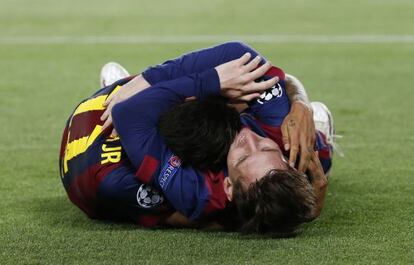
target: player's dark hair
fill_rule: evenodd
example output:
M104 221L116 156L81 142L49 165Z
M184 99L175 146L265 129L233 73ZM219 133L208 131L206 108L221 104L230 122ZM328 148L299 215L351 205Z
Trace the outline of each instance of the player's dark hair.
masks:
M162 115L158 125L160 133L164 138L167 146L181 159L184 164L188 164L200 170L205 170L218 171L225 167L227 156L230 146L236 135L241 130L241 124L239 114L234 108L228 106L222 98L215 97L202 100L195 100L183 103L176 106Z
M275 170L270 171L262 178L254 183L250 184L246 191L240 180L236 180L233 184L233 198L239 212L242 222L241 231L245 233L252 233L267 234L273 236L285 237L294 235L295 231L300 224L311 221L314 218L312 213L315 206L315 196L311 185L304 174L298 172L293 170Z

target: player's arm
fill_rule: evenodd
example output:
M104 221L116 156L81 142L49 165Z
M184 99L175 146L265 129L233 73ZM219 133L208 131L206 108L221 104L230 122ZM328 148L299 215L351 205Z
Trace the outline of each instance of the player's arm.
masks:
M273 67L261 77L261 80L266 80L272 77L278 77L279 82L273 87L269 89L260 95L260 97L256 99L249 102L249 107L246 111L257 118L261 122L269 126L274 127L280 127L284 119L288 115L290 108L290 102L286 92L285 83L285 74L281 68Z
M161 64L148 68L142 73L138 75L133 79L122 87L123 88L107 99L103 105L107 108L101 117L101 121L105 121L103 128L104 130L112 124L111 111L114 105L125 100L149 87L158 83L172 80L195 73L200 73L241 57L244 53L249 53L252 58L256 58L259 54L246 44L239 42L228 42L223 44L185 54L177 58L169 60ZM260 65L261 64L265 63L265 59L259 58Z
M286 72L285 78L286 86L286 90L288 97L291 102L296 102L296 101L300 102L304 104L310 108L311 107L309 99L305 89L302 83L294 76L287 73Z
M201 221L196 221L188 219L188 218L179 212L175 212L171 215L165 220L165 224L173 227L184 228L193 228L202 229L208 231L212 231L223 230L223 226L217 223L218 222L209 221L205 222Z
M210 96L214 96L222 95L230 99L239 98L243 100L250 100L258 95L268 88L274 85L278 80L276 77L256 84L255 80L269 70L270 62L258 67L260 60L257 58L248 62L251 58L251 54L247 53L237 59L200 73L196 73L176 79L160 83L146 89L126 100L117 104L112 110L112 114L115 127L121 137L121 141L126 150L128 157L137 168L143 159L143 153L137 150L147 150L150 143L148 137L152 136L157 133L157 125L161 114L168 110L178 103L183 102L185 98L194 96L200 99Z
M130 81L122 86L120 90L115 93L111 94L105 101L102 105L106 108L104 112L101 117L100 116L101 121L105 121L101 129L104 130L113 124L111 112L114 105L125 100L142 91L150 87L150 85L147 81L142 74L139 74ZM111 134L116 134L115 129Z
M252 59L259 55L257 51L245 44L240 42L228 42L215 46L191 52L174 59L168 60L161 64L152 67L148 67L142 74L147 81L152 85L157 83L175 79L187 75L199 72L202 72L228 62L239 58L246 53L250 53ZM262 57L261 64L262 64L266 61Z
M160 83L142 91L128 99L115 105L112 111L112 116L114 120L114 126L119 134L123 145L130 160L137 169L139 167L147 151L152 148L157 149L161 148L157 142L151 143L152 139L157 133L157 125L161 114L168 110L176 104L183 101L187 97L196 96L202 98L207 96L220 94L220 85L217 73L214 68L199 74L194 74L170 81ZM162 150L153 150L154 154L159 154Z
M183 101L186 97L195 96L200 99L212 95L223 95L229 98L244 97L248 98L255 94L259 94L276 83L278 79L274 78L262 83L253 82L270 68L270 63L257 68L258 61L248 62L251 56L247 54L240 58L221 65L213 69L157 84L114 106L112 112L115 127L119 133L120 139L129 159L137 171L136 176L141 182L153 184L160 188L171 204L179 211L190 219L196 219L202 214L208 200L208 191L205 187L205 178L190 167L181 168L175 163L171 163L173 156L165 145L157 130L157 125L161 114L176 104Z
M112 116L114 120L114 125L119 135L123 148L136 171L135 176L143 183L152 185L160 190L175 209L187 217L194 219L199 216L205 203L208 199L208 192L203 188L204 180L201 175L191 168L181 168L179 162L175 163L176 159L172 153L166 146L163 139L158 133L157 126L161 114L168 110L173 106L183 101L186 97L195 96L202 98L211 95L220 95L220 89L219 78L214 68L208 71L157 84L137 94L126 100L115 105L112 111Z
M289 160L289 164L293 167L295 166L298 154L300 153L300 160L298 170L302 172L305 172L309 164L311 156L314 150L316 136L315 135L315 128L313 120L313 112L305 89L302 83L294 76L286 74L285 85L286 92L291 103L291 108L289 113L284 120L281 127L282 131L284 147L285 149L290 151Z

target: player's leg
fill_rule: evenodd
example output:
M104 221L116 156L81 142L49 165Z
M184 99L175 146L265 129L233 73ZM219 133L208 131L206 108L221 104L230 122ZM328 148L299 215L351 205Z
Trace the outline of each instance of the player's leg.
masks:
M335 134L334 120L332 114L328 108L324 103L320 102L311 102L313 110L313 117L315 124L315 128L323 133L326 137L327 143L331 145L332 147L338 154L342 156L343 154L336 142L337 138L343 137Z
M335 134L335 130L333 118L332 114L326 105L320 102L311 102L312 107L313 111L313 117L315 125L316 130L323 134L323 137L318 137L319 145L322 146L327 145L329 148L323 148L319 151L319 155L321 162L327 175L330 169L333 152L334 150L338 155L343 156L343 153L339 146L336 142L336 139L342 137Z

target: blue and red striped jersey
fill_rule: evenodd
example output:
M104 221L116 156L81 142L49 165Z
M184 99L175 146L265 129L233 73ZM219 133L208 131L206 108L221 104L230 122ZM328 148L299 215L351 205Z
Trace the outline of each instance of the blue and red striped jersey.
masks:
M164 196L156 189L139 181L134 174L134 170L126 155L118 137L110 137L111 128L105 131L101 130L103 123L100 118L104 110L102 104L109 95L116 92L123 84L129 81L132 77L118 81L113 85L103 88L77 106L67 122L62 139L60 154L60 173L63 184L70 200L92 218L103 218L132 220L146 226L154 226L160 223L174 211L164 199Z
M92 97L79 105L69 120L62 140L61 161L61 170L65 187L71 200L91 217L99 217L109 215L130 217L144 225L151 226L159 224L165 216L173 210L178 210L190 219L198 219L226 209L228 204L223 187L223 182L226 175L226 169L219 173L201 172L189 166L183 167L179 158L168 149L157 129L157 125L160 115L187 97L195 96L200 99L213 95L219 95L220 89L219 79L214 67L237 58L249 51L253 58L258 53L242 43L233 42L190 53L156 66L150 67L141 74L150 83L151 87L116 105L112 112L115 127L121 138L109 138L107 133L97 133L102 123L99 118L103 111L101 103L117 87L129 80L120 81L114 86L100 90ZM257 100L250 103L250 107L240 115L242 123L261 135L269 137L282 146L280 126L291 107L285 91L284 72L274 66L262 79L279 76L280 82L265 93ZM323 136L318 133L317 145L320 156L324 155L330 166L330 151L324 140ZM109 163L101 163L107 159ZM83 114L86 118L81 121Z

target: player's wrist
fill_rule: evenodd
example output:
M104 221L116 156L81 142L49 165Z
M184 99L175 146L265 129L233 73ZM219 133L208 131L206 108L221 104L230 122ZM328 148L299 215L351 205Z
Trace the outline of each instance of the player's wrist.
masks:
M312 113L313 115L313 110L310 103L301 99L297 99L293 101L292 101L291 105L291 109L294 110L300 110Z

